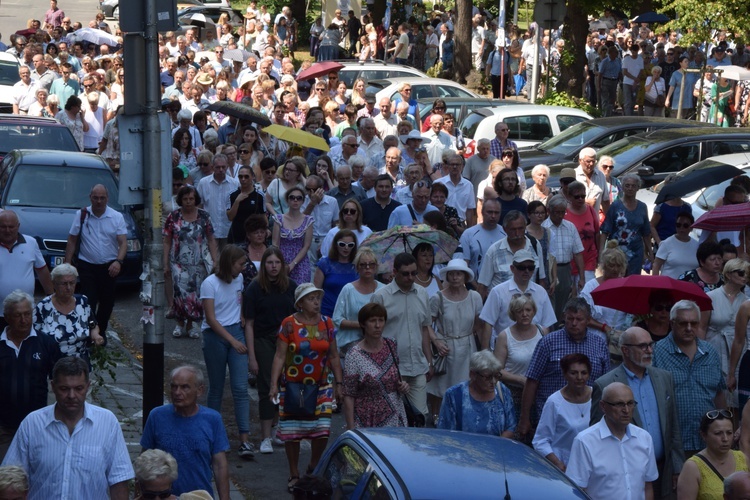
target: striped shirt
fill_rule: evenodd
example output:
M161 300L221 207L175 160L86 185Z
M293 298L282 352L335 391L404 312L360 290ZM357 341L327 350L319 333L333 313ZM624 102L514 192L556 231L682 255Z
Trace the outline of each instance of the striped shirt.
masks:
M706 412L715 408L714 399L718 393L727 387L722 373L720 357L714 347L706 341L697 338L697 350L692 361L674 342L672 333L655 344L653 355L653 365L670 372L673 376L678 415L684 451L701 450L704 446L699 431L700 420Z
M22 423L1 465L19 465L27 471L31 487L28 498L46 498L60 500L100 499L109 498L109 486L132 479L134 474L129 455L118 420L109 410L85 402L83 417L77 423L71 435L66 425L54 417L55 404L47 406L28 415Z
M574 224L569 221L563 219L558 227L549 218L542 223L543 227L550 229L551 237L549 247L549 253L554 256L558 263L568 263L573 259L574 255L583 252L583 245L578 231Z
M564 328L548 334L539 341L535 349L525 377L538 381L539 385L536 394L536 402L537 414L541 415L544 404L550 395L559 390L566 384L560 365L560 359L568 354L577 353L585 354L591 362L591 370L588 385L593 386L594 381L609 371L610 367L609 353L606 340L601 335L588 331L583 340L578 342L572 340Z

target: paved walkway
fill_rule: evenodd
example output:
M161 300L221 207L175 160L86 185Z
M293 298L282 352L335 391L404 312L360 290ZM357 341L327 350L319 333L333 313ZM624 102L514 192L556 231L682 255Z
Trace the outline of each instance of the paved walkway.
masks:
M100 374L103 380L101 385L97 383L97 377L93 376L90 397L93 403L108 409L116 415L121 426L126 444L132 461L141 453L140 441L142 433L142 393L143 371L142 365L122 344L116 332L108 330L109 349L120 354L122 359L113 369L114 379L106 372ZM230 480L230 499L235 500L243 500L246 498Z

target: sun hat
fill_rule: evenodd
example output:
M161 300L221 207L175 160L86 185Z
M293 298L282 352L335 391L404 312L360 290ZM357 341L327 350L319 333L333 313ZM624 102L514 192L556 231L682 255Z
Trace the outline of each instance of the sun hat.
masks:
M308 295L312 293L318 292L325 293L322 289L315 287L315 285L311 283L305 283L298 286L295 290L295 307L301 299Z
M448 272L453 271L460 271L466 273L468 276L467 282L474 281L474 273L468 266L465 260L461 259L452 259L444 268L440 269L439 274L441 280L445 280Z
M423 141L423 143L427 143L431 142L431 140L422 136L418 130L411 130L408 135L400 135L399 138L404 145L407 141L411 139L416 140Z
M561 170L559 179L562 180L568 178L566 179L571 179L575 180L576 178L576 174L575 169L571 168L567 167L569 168L564 168Z
M214 81L212 77L207 73L203 73L197 78L196 82L202 85L208 85L206 86L213 84Z

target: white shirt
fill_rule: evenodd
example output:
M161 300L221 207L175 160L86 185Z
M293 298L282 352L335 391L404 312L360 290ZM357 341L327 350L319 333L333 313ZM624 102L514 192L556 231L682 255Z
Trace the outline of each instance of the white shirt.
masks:
M635 500L645 498L645 483L656 480L658 475L651 436L644 430L632 424L628 425L622 440L617 439L611 432L604 418L596 424L578 434L573 442L571 454L566 473L570 479L580 487L585 488L592 498L601 499Z
M213 273L202 282L200 289L200 299L212 299L214 302L214 309L216 321L223 326L228 326L240 323L242 299L243 281L242 275L237 276L231 283L226 283ZM202 323L202 330L211 329L204 316Z
M580 165L575 168L576 176L576 180L582 182L586 187L586 191L585 195L586 199L597 198L594 207L595 214L598 214L600 210L603 194L608 191L607 183L605 174L595 167L590 181L583 171L582 167Z
M463 257L474 272L477 277L482 265L482 261L486 252L493 243L507 237L503 228L498 224L494 229L490 230L483 227L482 224L478 224L465 230L460 239L460 243L463 253Z
M549 246L549 253L554 256L558 263L570 263L576 253L583 252L584 248L578 231L573 223L563 219L558 227L548 218L542 223L542 227L550 229L551 236Z
M338 222L339 212L338 202L332 197L325 194L320 203L314 207L311 213L314 220L313 227L313 236L316 238L324 238L335 224ZM311 201L307 196L301 208L303 212Z
M687 242L683 242L679 240L674 235L662 241L657 250L656 257L664 260L659 274L676 279L683 273L698 267L698 263L696 254L699 243L692 238Z
M28 472L30 485L29 498L47 498L61 500L72 500L109 498L109 486L132 479L134 472L119 422L111 411L85 402L83 418L75 425L72 435L68 430L67 426L54 416L54 404L30 413L22 422L3 461L3 465L20 465Z
M494 287L490 292L479 317L488 324L493 325L492 345L498 333L514 323L508 315L509 306L514 295L529 293L537 306L537 311L531 323L547 327L554 325L557 321L555 314L547 293L544 288L530 281L525 291L520 289L513 278Z
M91 264L105 264L110 263L118 258L119 246L116 236L127 235L127 227L122 214L107 206L104 213L99 217L93 214L91 206L89 206L84 221L84 227L81 235L81 209L76 212L69 234L82 237L80 248L79 258Z
M643 58L639 56L634 59L631 55L623 56L622 62L623 80L624 85L634 85L634 79L629 77L624 74L626 69L630 74L634 76L638 76L643 69Z
M398 119L395 114L391 114L391 116L386 119L382 113L373 118L375 123L376 129L381 140L386 138L387 136L392 135L398 138L398 133L397 129Z
M476 200L473 185L468 179L461 177L458 185L454 184L449 175L437 180L448 188L449 193L446 204L455 208L462 219L466 221L466 214L469 209L476 209Z
M591 400L580 404L567 402L559 390L550 396L545 403L532 444L535 450L539 452L543 457L552 453L566 465L569 461L572 444L578 433L589 427Z
M3 299L16 289L20 289L32 296L34 295L35 280L34 275L34 270L45 266L45 261L35 238L19 233L17 241L11 249L0 244L0 288L0 299ZM0 309L0 317L3 317L3 311Z
M430 142L425 144L424 145L431 163L433 164L442 163L442 155L445 150L451 150L456 151L451 140L451 136L442 130L436 133L431 129L421 135L423 137L430 140Z
M12 92L12 98L14 103L18 105L20 111L27 112L30 105L36 101L36 91L39 87L38 83L32 79L27 86L21 79L13 85Z
M216 238L226 238L228 234L231 224L226 213L226 205L230 195L239 188L239 183L237 179L227 176L221 184L214 179L214 175L212 174L201 179L196 188L202 200L203 208L209 213L213 225Z

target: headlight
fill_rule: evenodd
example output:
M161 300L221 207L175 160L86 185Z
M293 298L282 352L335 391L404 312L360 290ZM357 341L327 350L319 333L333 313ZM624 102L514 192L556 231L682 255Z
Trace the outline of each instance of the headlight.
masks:
M141 243L139 239L128 239L127 242L127 252L134 252L141 251L142 247Z

